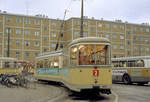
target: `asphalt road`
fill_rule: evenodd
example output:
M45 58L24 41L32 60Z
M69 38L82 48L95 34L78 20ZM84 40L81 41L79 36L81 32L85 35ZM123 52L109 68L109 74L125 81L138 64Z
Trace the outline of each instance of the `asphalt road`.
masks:
M135 85L131 85L117 84L113 84L113 90L116 94L116 95L118 98L118 102L150 102L150 85L144 85L142 86L134 84Z
M104 95L96 96L96 97L91 94L93 93L85 94L73 93L71 92L67 89L63 87L53 83L39 83L41 84L36 84L36 89L35 89L32 87L28 89L22 88L9 88L0 85L0 102L150 102L150 85L146 85L142 86L134 85L114 84L112 86L112 94L108 95Z

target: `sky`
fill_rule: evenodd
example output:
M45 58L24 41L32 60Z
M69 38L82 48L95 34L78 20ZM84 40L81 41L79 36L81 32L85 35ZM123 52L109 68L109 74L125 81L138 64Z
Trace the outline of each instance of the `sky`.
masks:
M138 23L136 24L145 23L150 23L150 0L84 0L84 16L88 16L90 18L94 17L95 19L99 19L104 18L102 19L112 21L117 20L122 20L123 22L127 21L131 23ZM43 14L48 16L49 18L56 19L56 18L63 19L65 9L67 9L66 19L68 19L72 17L80 17L81 1L82 0L0 0L0 10L5 11L9 12L7 13L21 14L30 15Z

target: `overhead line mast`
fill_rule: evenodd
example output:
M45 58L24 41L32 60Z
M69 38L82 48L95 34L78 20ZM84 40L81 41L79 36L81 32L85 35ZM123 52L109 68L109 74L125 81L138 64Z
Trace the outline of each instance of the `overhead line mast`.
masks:
M83 5L84 7L84 2L85 1L81 0L81 19L80 32L80 37L83 37L83 21L84 19L83 20L84 16L84 9Z

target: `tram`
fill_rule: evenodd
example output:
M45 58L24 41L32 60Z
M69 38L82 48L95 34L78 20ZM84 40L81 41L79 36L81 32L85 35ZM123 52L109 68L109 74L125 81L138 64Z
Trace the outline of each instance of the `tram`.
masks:
M13 58L5 57L0 57L0 75L7 74L18 74L22 72L21 65L22 64L18 63L17 59Z
M112 58L112 63L113 67L112 74L112 78L113 82L124 82L126 84L136 83L141 84L148 84L146 83L150 82L150 56L136 56L134 57L130 57L116 58Z
M77 92L81 92L85 90L94 90L94 92L105 94L111 94L112 77L111 60L111 47L110 42L109 40L105 38L91 37L82 37L84 38L79 38L74 40L70 43L67 46L67 47L62 50L54 51L42 54L36 58L36 66L35 70L34 75L38 80L43 80L59 82L63 84L71 90Z

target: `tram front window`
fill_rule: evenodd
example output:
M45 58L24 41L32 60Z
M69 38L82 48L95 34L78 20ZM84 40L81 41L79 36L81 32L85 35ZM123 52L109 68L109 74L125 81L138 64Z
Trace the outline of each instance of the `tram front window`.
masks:
M106 52L107 54L107 49L106 45L79 45L78 50L79 48L79 65L106 65L106 57L107 59L106 55L107 56Z

